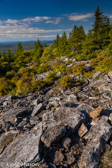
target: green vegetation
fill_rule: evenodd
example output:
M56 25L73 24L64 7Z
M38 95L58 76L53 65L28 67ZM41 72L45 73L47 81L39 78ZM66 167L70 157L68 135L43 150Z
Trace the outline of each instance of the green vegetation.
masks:
M74 84L74 82L72 78L70 76L66 75L62 77L59 81L59 86L63 88L66 87L67 87Z
M78 27L76 24L70 33L68 39L65 31L61 37L57 34L56 41L55 39L54 43L47 46L47 44L42 45L39 39L35 42L33 50L25 50L23 46L19 42L17 48L16 53L12 53L10 49L5 53L0 54L0 95L11 94L15 94L19 95L22 94L26 94L30 92L38 92L42 88L49 85L53 84L57 77L56 73L60 73L61 78L57 81L60 87L66 87L70 85L77 85L78 83L71 78L69 74L74 74L79 80L79 84L83 82L87 78L92 78L93 73L97 71L101 71L107 73L112 69L112 25L110 22L109 18L105 16L101 11L100 13L100 7L98 6L94 14L95 18L92 29L86 34L82 25ZM40 79L35 79L35 75L50 71L44 80ZM80 62L80 61L90 60L89 61L92 68L88 69L84 62ZM65 58L69 58L66 63L60 58L65 55ZM71 64L71 67L66 65ZM76 61L73 61L74 58ZM78 61L79 63L75 62ZM83 75L83 80L82 78Z

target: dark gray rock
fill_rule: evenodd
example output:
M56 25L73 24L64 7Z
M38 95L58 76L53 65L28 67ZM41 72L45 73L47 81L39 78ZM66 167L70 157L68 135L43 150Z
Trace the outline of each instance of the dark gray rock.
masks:
M41 137L41 141L45 144L45 146L49 147L54 143L56 143L60 141L62 137L63 138L65 136L66 130L66 126L56 126L52 127L52 129L47 129L43 134Z
M11 163L13 164L12 168L19 168L22 163L26 164L27 163L36 160L40 160L40 139L42 132L42 124L38 125L38 130L37 128L29 132L24 133L26 134L19 135L16 139L11 142L5 150L0 156L0 162L5 163ZM0 167L3 168L4 168L4 165ZM19 165L17 164L18 162L19 164ZM5 167L7 168L7 166Z
M81 157L79 161L79 165L78 163L79 168L94 168L98 167L99 161L99 156L104 152L105 146L107 142L112 134L112 128L109 124L108 121L108 117L104 117L104 115L95 125L91 127L91 128L87 134L84 138L86 139L87 143L87 144L82 153Z
M35 106L33 111L31 115L32 117L37 115L39 113L44 109L44 107L42 103L39 104Z

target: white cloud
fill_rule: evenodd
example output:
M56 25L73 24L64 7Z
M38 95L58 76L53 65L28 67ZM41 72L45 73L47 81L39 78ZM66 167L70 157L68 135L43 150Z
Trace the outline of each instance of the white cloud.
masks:
M18 20L15 20L9 19L3 22L7 23L16 24L18 23Z
M68 17L69 20L76 21L81 21L79 20L85 21L89 21L86 19L93 17L95 15L93 13L81 14L73 13L75 14L73 14L69 16Z
M51 19L51 17L44 16L44 17L37 16L35 17L29 17L21 20L19 21L28 22L38 22Z
M30 24L23 22L24 23L20 23L20 21L16 20L7 19L9 20L2 22L1 20L0 23L0 34L27 34L25 33L30 34L45 33L56 33L64 31L68 31L71 29L47 29L49 30L32 26L32 24L28 25ZM57 21L58 23L60 18L58 18L55 23L55 25ZM36 17L35 20L35 21L40 19ZM46 17L43 19L47 20L48 18ZM31 19L32 18L28 19L31 20Z
M39 22L43 22L47 23L58 24L61 20L63 18L59 17L50 17L46 16L40 17L42 16L38 16L34 17L29 17L19 20L17 20L9 19L1 23L10 24L30 24L28 23L32 24L34 21L34 23Z
M4 21L0 20L0 37L1 35L0 41L3 40L7 39L6 41L9 39L37 39L37 37L42 38L55 38L56 35L53 35L58 33L63 34L61 33L65 31L67 32L71 31L71 29L61 28L58 29L55 25L55 29L54 26L50 28L46 25L48 24L52 24L56 25L60 23L63 20L67 22L72 20L75 21L87 21L87 19L92 17L93 15L93 13L83 14L73 13L70 15L66 14L60 17L56 17L42 16L29 17L18 20L14 19L8 19ZM42 22L42 24L40 24L38 23ZM44 24L45 27L43 27L43 25ZM60 28L62 25L61 23ZM42 27L40 27L41 25L42 25Z
M59 17L57 18L52 18L52 20L49 20L44 23L48 23L47 24L49 23L54 24L58 24L61 20L63 18Z

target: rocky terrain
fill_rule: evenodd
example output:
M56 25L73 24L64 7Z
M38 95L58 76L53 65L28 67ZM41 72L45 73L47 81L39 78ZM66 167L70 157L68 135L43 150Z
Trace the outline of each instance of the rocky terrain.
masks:
M38 93L31 93L25 96L19 96L9 95L0 97L0 168L23 168L27 167L42 168L95 168L99 167L104 168L112 168L112 72L109 72L108 75L102 73L99 71L94 74L92 79L85 81L85 83L76 87L58 88L55 84L51 86L44 89Z

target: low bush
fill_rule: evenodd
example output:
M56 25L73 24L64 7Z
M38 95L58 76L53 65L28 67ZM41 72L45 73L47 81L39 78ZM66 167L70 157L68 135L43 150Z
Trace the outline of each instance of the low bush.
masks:
M9 93L9 85L7 80L3 77L4 78L0 78L0 96L5 95Z
M15 71L13 69L12 71L8 71L6 74L6 78L9 79L10 79L15 76Z
M45 79L45 82L49 84L52 84L55 80L57 77L56 73L54 72L49 72Z
M53 71L57 72L61 72L61 74L62 76L66 74L66 65L62 62L60 60L56 60L56 61L53 66L53 68L52 66Z
M25 95L31 91L31 78L30 78L26 76L24 77L23 77L17 81L16 86L16 95L21 95L25 94Z
M36 79L38 80L32 80L31 84L31 88L32 92L36 92L40 91L40 89L44 87L46 84L46 82L41 79Z
M60 87L65 88L69 86L74 84L74 82L72 78L70 76L66 75L67 76L63 76L59 81L59 83Z
M44 73L50 70L51 68L49 64L47 63L43 63L45 64L41 64L37 69L37 73L39 74Z

